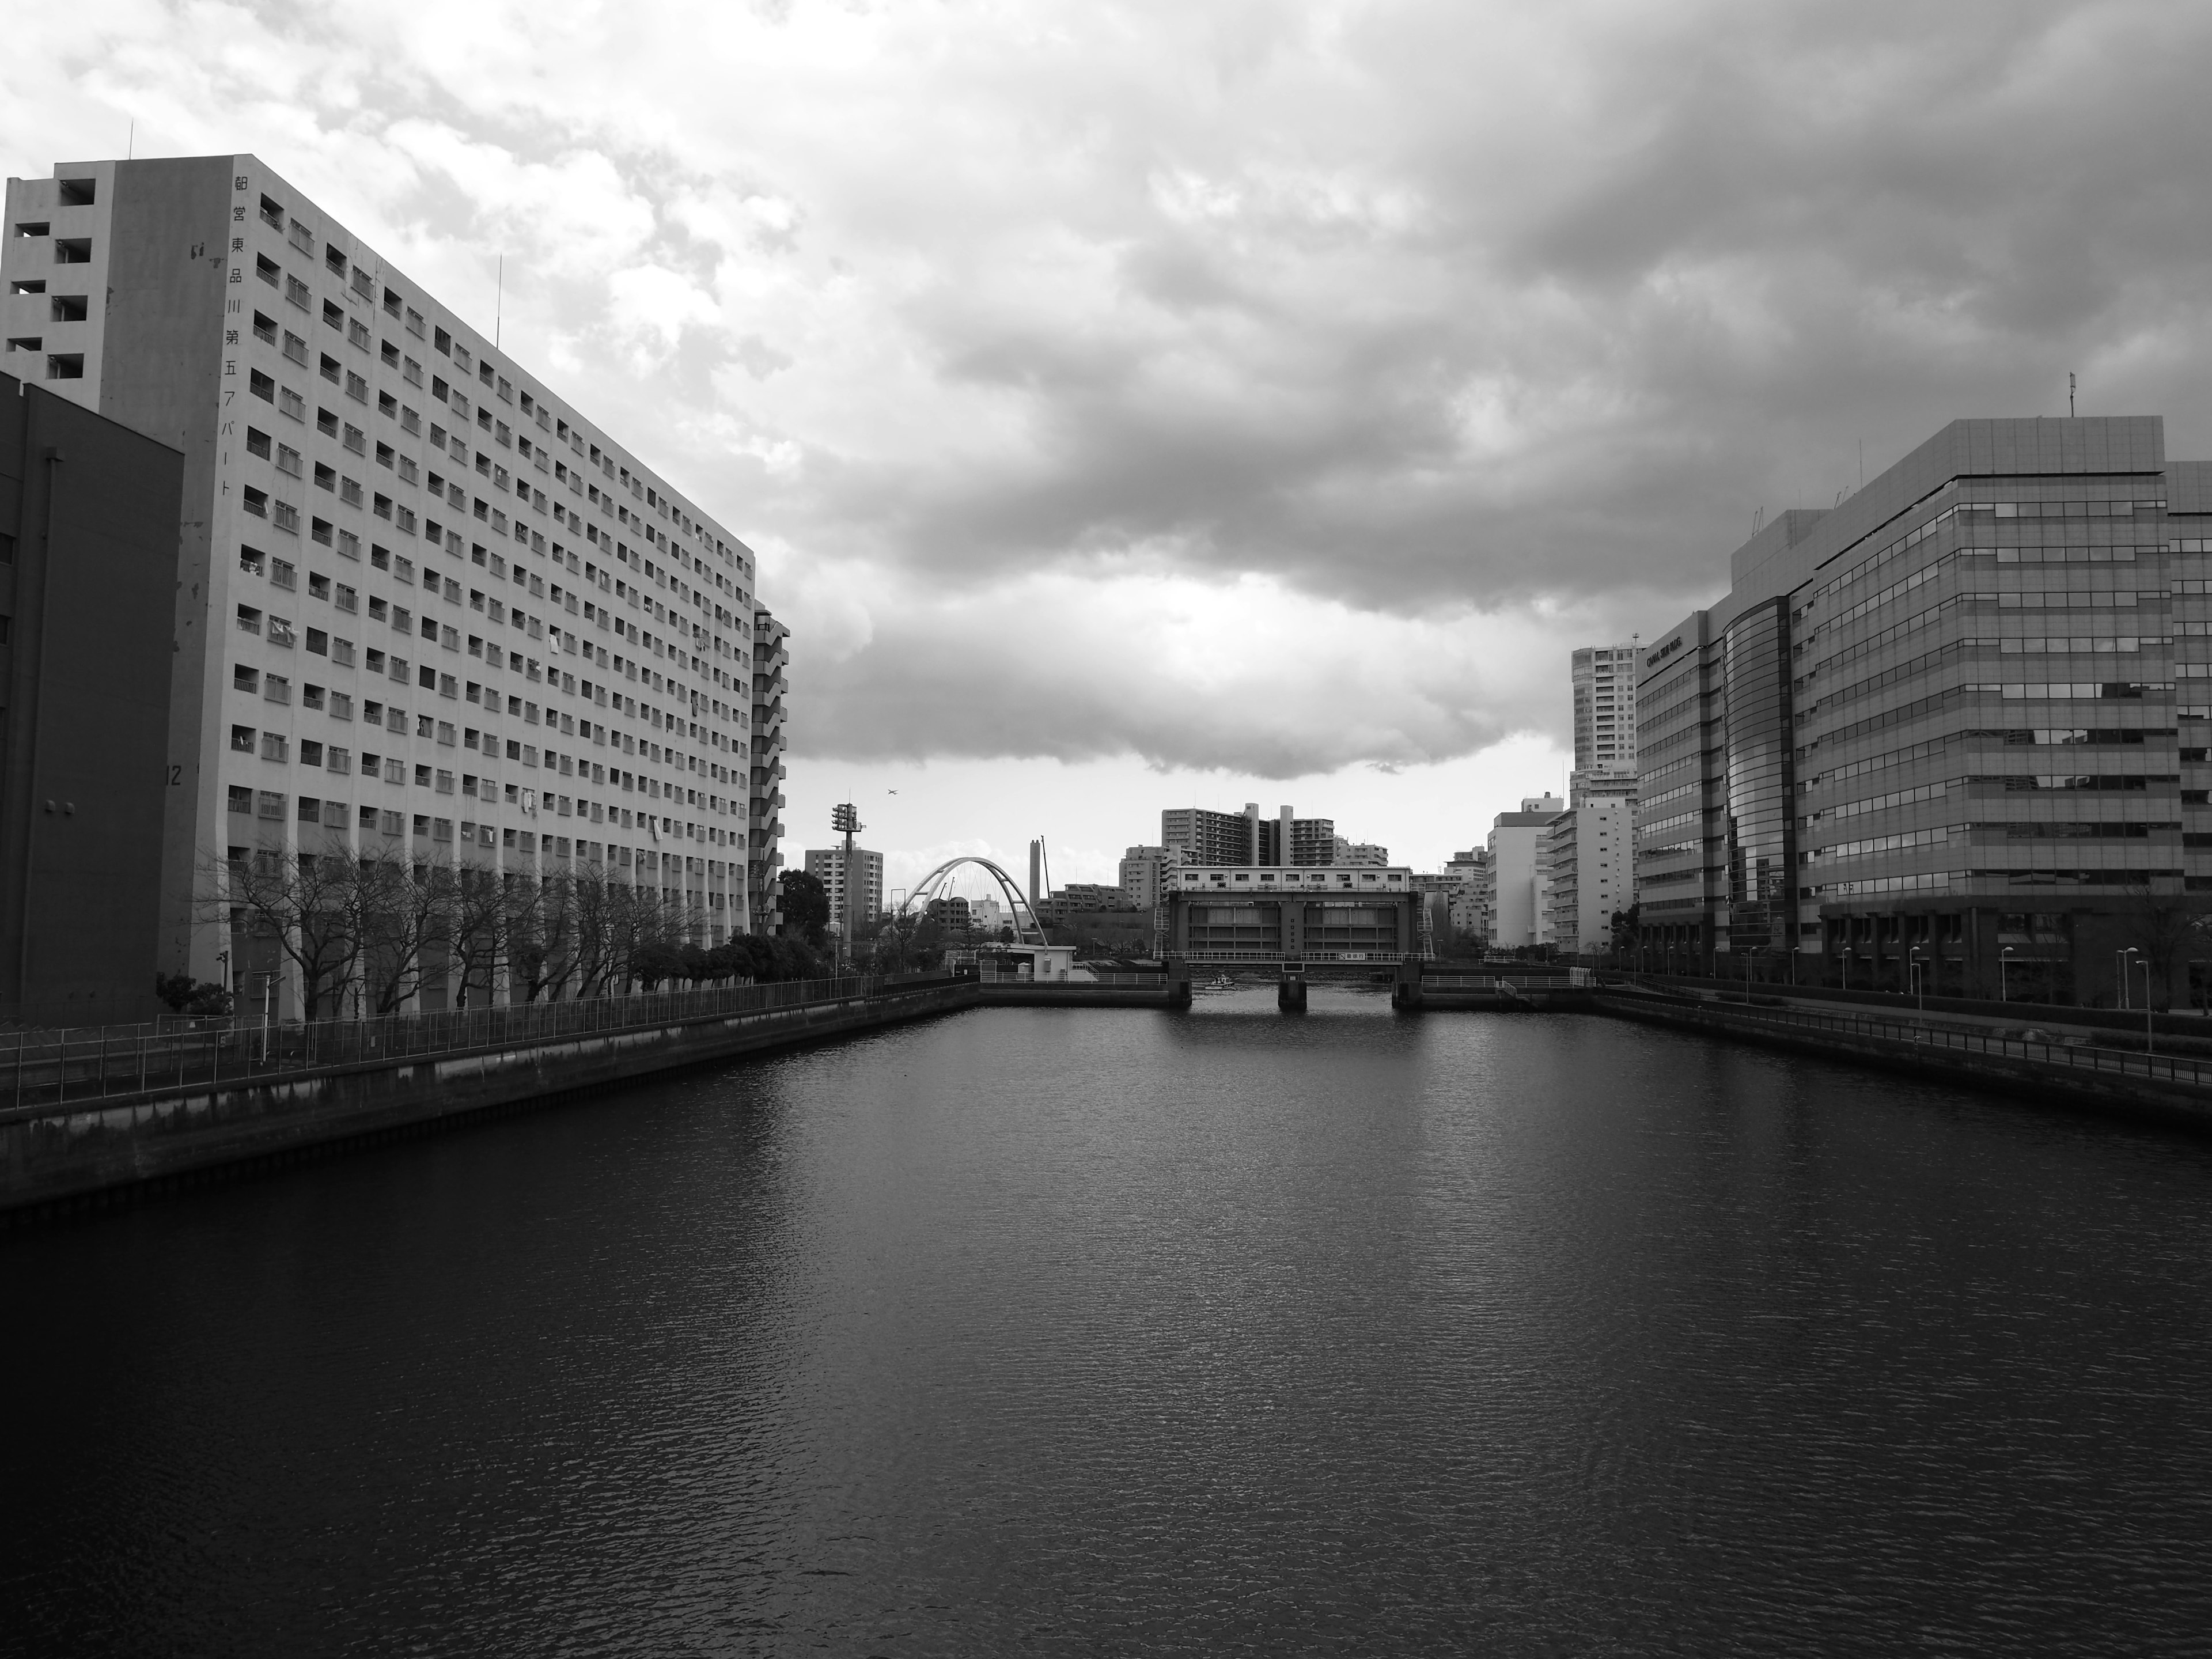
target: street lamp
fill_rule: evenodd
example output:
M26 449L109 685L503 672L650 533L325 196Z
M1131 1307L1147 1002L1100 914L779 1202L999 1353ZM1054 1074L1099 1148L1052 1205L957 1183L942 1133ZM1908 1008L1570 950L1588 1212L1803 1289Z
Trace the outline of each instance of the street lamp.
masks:
M2119 1001L2118 1006L2124 1011L2130 1007L2129 993L2130 966L2127 959L2138 954L2136 947L2128 947L2116 951L2116 976L2118 981Z
M2152 965L2147 956L2139 963L2131 965L2140 967L2144 975L2146 1050L2147 1054L2154 1052L2153 1011L2150 980Z
M1908 967L1919 1012L1924 1015L1924 990L1925 981L1924 967L1919 959L1923 947L1915 944L1908 950Z
M2001 1003L2008 1001L2008 958L2014 953L2014 947L2005 946L2000 950L2000 979Z

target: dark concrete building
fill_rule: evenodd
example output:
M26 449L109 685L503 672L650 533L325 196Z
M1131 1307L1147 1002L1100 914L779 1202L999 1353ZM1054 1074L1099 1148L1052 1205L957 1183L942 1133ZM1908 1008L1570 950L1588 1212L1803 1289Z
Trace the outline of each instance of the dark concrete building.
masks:
M184 785L168 759L173 619L177 604L181 453L35 386L0 374L0 1017L54 1024L98 1024L151 1018L161 924L164 811L170 793Z

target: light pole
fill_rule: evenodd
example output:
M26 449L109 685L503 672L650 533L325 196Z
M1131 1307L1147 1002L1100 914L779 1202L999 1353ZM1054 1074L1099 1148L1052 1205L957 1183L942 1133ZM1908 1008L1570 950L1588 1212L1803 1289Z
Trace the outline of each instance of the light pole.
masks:
M1924 966L1919 959L1923 947L1916 945L1910 947L1908 952L1908 965L1912 985L1919 1012L1924 1016L1924 993L1925 977Z
M842 974L849 962L849 939L854 911L854 887L853 875L854 834L863 827L858 819L856 809L851 803L833 805L832 820L833 832L842 832L844 836L839 925L837 928L838 971Z
M2001 1002L2008 1002L2008 981L2007 971L2010 955L2014 953L2014 947L2001 947L2000 958L2000 980Z
M2147 955L2138 964L2144 975L2146 1054L2154 1053L2154 1036L2151 985L2151 963Z
M2136 947L2127 947L2116 952L2116 970L2118 981L2119 1000L2118 1006L2124 1011L2130 1007L2129 990L2131 969L2128 959L2138 954Z

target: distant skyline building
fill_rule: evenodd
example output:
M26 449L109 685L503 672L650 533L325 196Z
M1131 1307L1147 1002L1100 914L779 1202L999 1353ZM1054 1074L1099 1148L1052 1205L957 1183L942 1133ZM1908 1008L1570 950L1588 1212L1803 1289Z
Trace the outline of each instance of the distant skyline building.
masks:
M1281 805L1272 817L1262 817L1258 803L1252 802L1238 815L1192 807L1164 810L1161 816L1161 846L1179 852L1184 865L1326 867L1345 843L1336 836L1334 819L1297 817L1289 804Z
M1524 797L1518 810L1496 816L1488 842L1491 897L1490 937L1492 945L1504 950L1527 948L1547 941L1549 927L1547 880L1549 867L1548 827L1567 808L1557 796Z
M1588 776L1634 775L1638 768L1637 647L1633 641L1617 645L1575 648L1571 658L1574 726L1574 772Z
M882 854L855 846L851 855L851 890L848 895L845 852L842 846L831 848L808 848L805 854L805 870L822 883L830 902L830 927L842 933L846 928L848 899L854 925L861 927L882 915L884 860Z
M1602 954L1612 950L1613 915L1626 912L1632 902L1634 836L1632 809L1621 805L1571 807L1547 825L1547 918L1544 939L1565 953L1588 955Z
M1120 887L1131 903L1142 909L1154 909L1162 900L1164 874L1182 862L1179 850L1164 846L1139 846L1127 847L1119 866Z
M1339 867L1382 868L1390 864L1388 847L1377 844L1352 842L1342 837L1334 837L1328 863Z

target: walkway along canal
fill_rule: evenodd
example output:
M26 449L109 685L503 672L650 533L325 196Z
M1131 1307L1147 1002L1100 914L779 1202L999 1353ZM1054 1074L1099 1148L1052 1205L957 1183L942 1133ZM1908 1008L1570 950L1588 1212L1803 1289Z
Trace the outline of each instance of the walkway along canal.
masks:
M949 975L813 981L289 1026L18 1033L0 1056L0 1219L161 1188L224 1167L264 1164L625 1085L658 1073L986 1005L1188 1009L1189 969L1175 963L1166 975L1122 975L1088 983L984 982ZM1961 1085L2212 1127L2212 1061L2124 1049L2116 1033L2038 1038L1938 1018L1753 1005L1633 985L1431 973L1412 962L1397 965L1390 998L1401 1013L1591 1012L1942 1078ZM1304 1011L1304 981L1285 973L1280 1009Z

